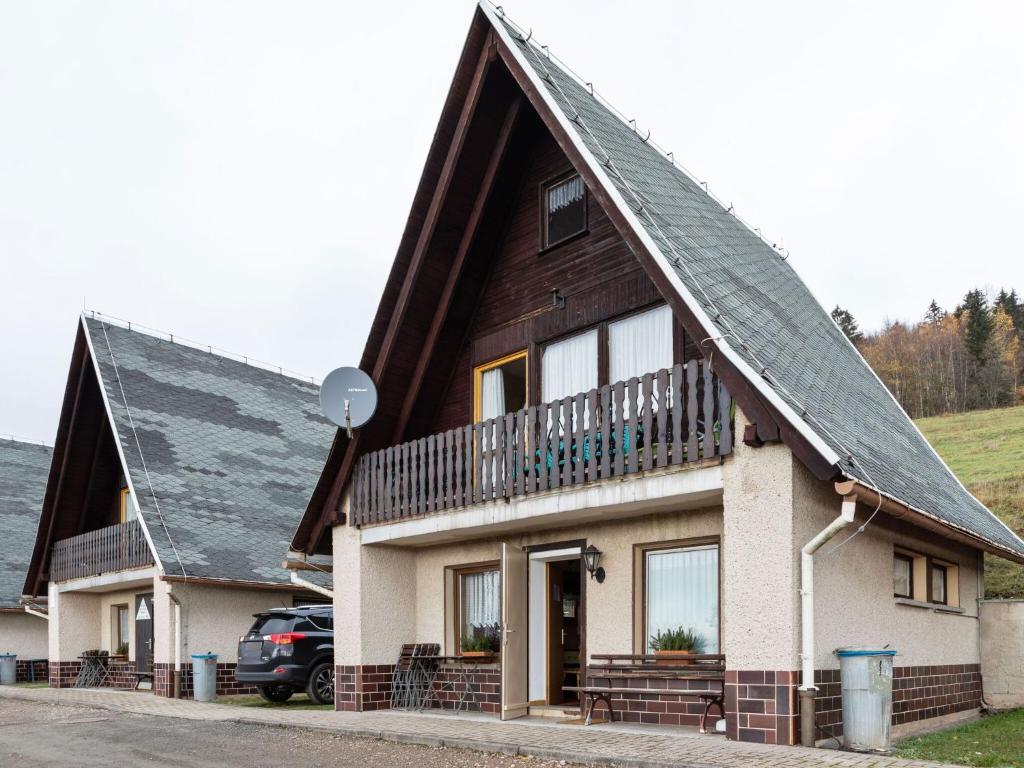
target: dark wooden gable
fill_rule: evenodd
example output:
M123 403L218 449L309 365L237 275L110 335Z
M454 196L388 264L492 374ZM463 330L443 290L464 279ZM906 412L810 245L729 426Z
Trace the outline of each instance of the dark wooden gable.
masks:
M54 542L118 522L120 507L119 491L122 486L124 473L103 400L100 383L86 342L84 329L79 322L54 449L32 560L27 575L26 594L39 595L45 588L50 550Z

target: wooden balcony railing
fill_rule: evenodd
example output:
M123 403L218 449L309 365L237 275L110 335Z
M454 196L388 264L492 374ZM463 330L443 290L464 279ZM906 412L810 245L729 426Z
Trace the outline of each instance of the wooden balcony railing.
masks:
M351 524L356 525L388 522L489 501L570 486L728 454L732 449L732 398L704 361L694 361L563 399L363 455L356 465L351 500Z
M152 565L154 561L139 520L132 521L103 528L58 541L53 546L50 565L50 581L61 581L115 571Z

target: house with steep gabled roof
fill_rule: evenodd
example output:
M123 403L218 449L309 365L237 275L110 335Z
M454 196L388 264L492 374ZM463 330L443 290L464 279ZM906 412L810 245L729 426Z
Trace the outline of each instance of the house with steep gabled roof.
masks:
M40 511L52 449L44 445L0 438L0 530L4 531L0 550L0 654L14 654L16 678L18 682L45 678L47 653L47 625L44 601L25 602L22 598L22 590Z
M84 654L95 651L107 657L104 685L130 687L151 685L156 695L190 695L190 654L212 652L218 655L218 689L227 694L249 690L233 681L238 636L251 626L253 614L270 608L326 600L314 590L330 581L323 572L312 572L298 584L284 567L289 538L301 516L330 444L332 429L320 414L318 385L202 349L124 327L100 316L82 316L78 325L53 455L24 587L26 596L48 596L50 685L58 688L78 683Z
M609 707L627 721L692 726L718 712L729 739L786 745L843 734L836 647L896 649L893 727L904 730L976 712L982 700L977 596L983 595L983 558L993 556L1024 563L1024 543L962 486L823 309L783 254L735 216L534 38L484 1L471 24L360 364L378 386L379 407L373 420L351 434L339 430L292 545L295 555L332 554L336 603L351 619L336 631L337 709L380 709L405 704L403 649L419 642L439 652L431 698L436 706L469 706L507 718ZM690 674L674 672L657 652L677 645L705 651ZM612 684L607 667L625 660L633 666Z

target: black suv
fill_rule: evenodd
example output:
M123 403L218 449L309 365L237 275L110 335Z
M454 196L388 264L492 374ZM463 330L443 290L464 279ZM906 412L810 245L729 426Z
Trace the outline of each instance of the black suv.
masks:
M262 697L269 702L284 702L297 691L305 690L311 701L321 705L334 702L333 608L330 604L293 608L281 608L254 615L256 620L246 635L240 638L235 679L241 683L256 685Z

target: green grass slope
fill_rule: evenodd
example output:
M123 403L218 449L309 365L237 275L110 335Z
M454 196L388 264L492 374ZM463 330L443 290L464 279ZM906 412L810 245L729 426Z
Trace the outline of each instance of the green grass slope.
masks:
M1010 408L980 411L917 420L918 426L940 455L969 490L1018 534L1024 536L1024 405ZM986 593L989 598L1024 597L1024 567L993 556L986 556Z

